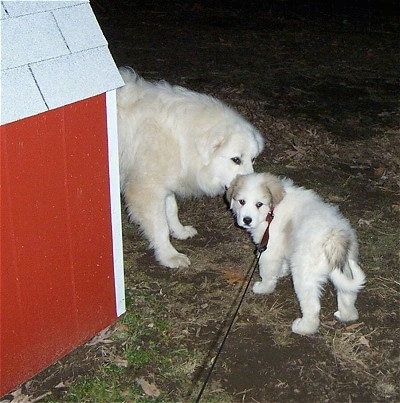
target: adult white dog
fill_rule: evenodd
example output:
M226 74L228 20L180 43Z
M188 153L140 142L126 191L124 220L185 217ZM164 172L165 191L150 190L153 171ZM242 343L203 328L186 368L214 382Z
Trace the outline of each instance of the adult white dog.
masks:
M239 176L234 180L226 195L237 224L247 230L256 244L264 244L269 235L268 247L261 255L259 262L261 281L256 282L253 287L254 294L272 293L275 289L278 278L291 272L295 290L301 307L302 317L295 320L292 325L292 331L299 334L306 335L315 333L319 329L320 296L323 285L329 278L337 289L338 310L334 315L336 319L344 322L358 320L358 312L355 305L358 292L364 287L365 276L358 264L358 246L355 233L348 221L335 206L326 203L313 191L295 186L290 179L282 179L267 173L254 174Z
M170 235L178 239L184 239L194 236L197 232L193 226L183 226L178 219L178 209L175 195L182 197L206 195L215 196L223 193L237 175L253 172L252 160L263 150L263 138L255 128L236 112L214 98L163 82L151 83L140 77L130 68L121 68L120 72L126 85L117 91L117 99L121 190L124 196L130 218L139 224L155 253L156 258L162 265L173 268L190 266L190 262L187 256L177 251L170 242Z

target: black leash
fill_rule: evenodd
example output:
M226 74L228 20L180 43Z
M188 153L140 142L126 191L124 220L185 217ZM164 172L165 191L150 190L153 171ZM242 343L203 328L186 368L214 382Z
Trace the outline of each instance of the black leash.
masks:
M266 218L268 225L263 236L261 241L257 248L258 253L254 259L252 264L247 274L250 273L247 283L236 309L234 313L231 321L228 327L224 337L217 351L217 353L214 359L195 402L199 403L203 393L207 385L217 361L218 358L221 353L224 346L226 340L231 330L238 313L250 284L256 268L257 268L261 255L267 248L269 240L269 231L270 225L274 217L274 206L271 206L270 210L267 215Z
M247 274L250 273L247 283L236 309L234 313L231 321L227 329L223 339L217 351L217 353L214 359L206 377L204 381L201 389L196 399L196 403L200 402L200 400L210 378L216 364L218 358L221 353L224 346L226 340L231 330L238 313L250 284L256 268L257 268L258 264L262 251L259 251L257 255L254 259L252 264Z

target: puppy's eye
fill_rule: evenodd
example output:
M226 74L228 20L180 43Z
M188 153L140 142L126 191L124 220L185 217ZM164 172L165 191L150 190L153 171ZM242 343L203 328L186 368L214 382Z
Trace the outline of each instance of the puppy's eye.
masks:
M246 202L244 201L246 200L241 199L237 201L239 202L239 204L243 206L243 204L244 206Z
M257 208L259 208L264 205L263 204L262 202L257 202L256 205Z
M242 161L241 158L237 157L234 157L230 159L236 164L239 165L241 165Z

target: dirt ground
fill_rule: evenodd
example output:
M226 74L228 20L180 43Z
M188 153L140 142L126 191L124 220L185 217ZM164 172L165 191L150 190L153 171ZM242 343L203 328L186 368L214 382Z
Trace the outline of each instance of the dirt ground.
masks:
M290 176L299 184L315 189L327 200L339 205L358 233L361 264L367 275L367 284L358 299L359 321L345 325L334 321L335 292L328 284L322 297L321 330L314 337L301 337L290 332L290 324L300 313L290 278L282 279L273 295L257 296L249 290L204 394L204 401L283 402L399 402L399 301L400 289L399 266L399 158L400 154L399 105L400 82L399 77L399 14L394 1L340 2L317 6L317 2L262 1L250 3L231 1L229 6L216 6L214 1L147 2L98 0L92 3L117 64L132 66L147 79L162 79L213 95L235 108L265 134L266 146L254 169ZM132 378L142 376L156 384L163 398L148 397L149 401L194 401L246 283L254 255L254 248L248 235L235 226L222 198L187 200L180 203L182 221L194 225L200 233L192 240L174 242L177 248L189 255L193 265L188 270L170 270L158 266L136 228L123 216L124 246L128 311L147 312L149 297L163 306L160 316L174 324L164 339L154 339L165 351L180 348L196 352L197 361L187 363L188 387L183 386L167 377L156 377L160 370L149 364L132 372ZM60 382L73 382L98 366L99 351L82 346L24 386L24 393L36 397L45 394L48 401L69 400L67 388L56 390ZM139 343L150 343L152 335Z

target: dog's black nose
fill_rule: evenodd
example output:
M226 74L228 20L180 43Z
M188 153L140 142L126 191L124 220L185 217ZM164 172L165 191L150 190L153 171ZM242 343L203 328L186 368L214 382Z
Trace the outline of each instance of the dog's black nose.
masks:
M250 217L244 217L243 220L244 224L248 225L252 222L252 218Z

